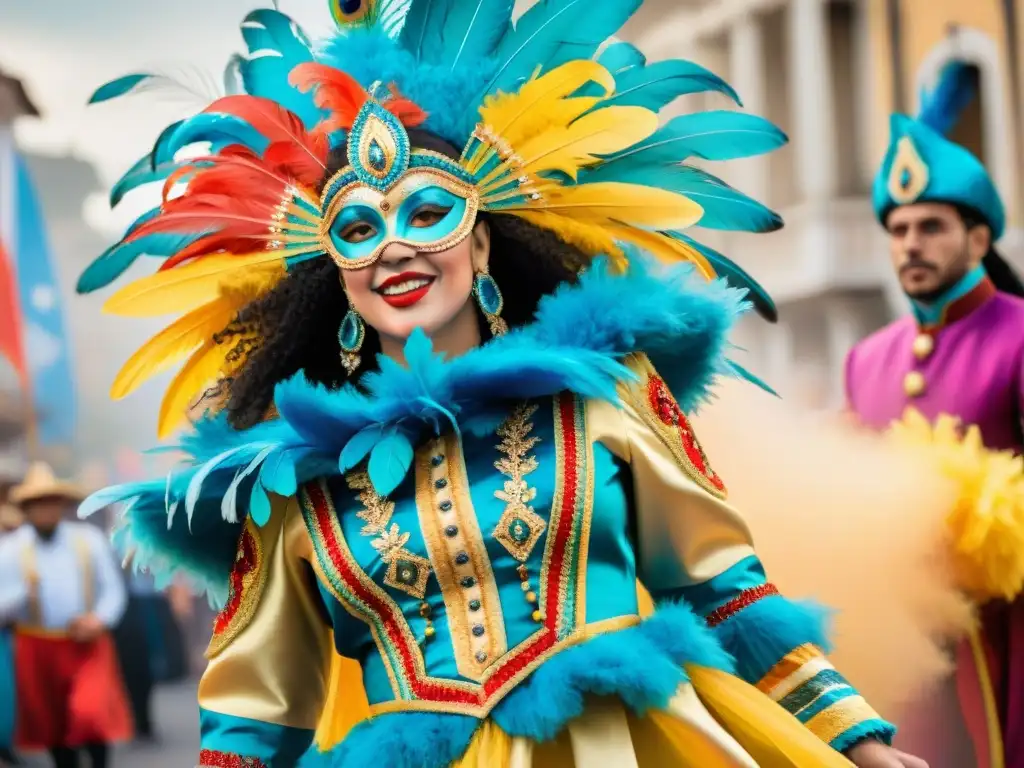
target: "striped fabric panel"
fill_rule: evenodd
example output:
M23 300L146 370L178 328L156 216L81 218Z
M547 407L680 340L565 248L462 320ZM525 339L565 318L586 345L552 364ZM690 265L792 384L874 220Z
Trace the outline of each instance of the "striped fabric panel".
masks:
M880 730L889 727L859 694L831 664L820 650L812 645L804 645L787 654L757 685L759 689L796 717L823 741L833 745L844 742L844 735L868 722L877 722Z

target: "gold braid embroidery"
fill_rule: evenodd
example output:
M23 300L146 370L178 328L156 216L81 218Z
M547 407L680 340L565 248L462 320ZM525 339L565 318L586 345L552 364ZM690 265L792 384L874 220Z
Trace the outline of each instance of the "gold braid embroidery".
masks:
M546 521L536 513L530 504L537 496L536 489L529 486L524 477L538 468L538 460L530 453L541 439L529 434L533 429L532 417L539 410L537 405L522 404L517 406L497 431L497 435L502 439L497 448L505 455L495 463L495 467L507 477L501 490L495 491L495 496L506 503L504 511L492 534L512 556L521 562L525 562L546 528Z
M366 472L353 472L346 475L346 482L351 490L356 492L363 507L356 515L366 523L360 532L365 536L377 536L370 544L388 566L384 581L386 585L423 600L431 571L430 561L404 549L410 538L410 533L402 533L397 523L388 524L391 520L395 507L394 503L376 492Z

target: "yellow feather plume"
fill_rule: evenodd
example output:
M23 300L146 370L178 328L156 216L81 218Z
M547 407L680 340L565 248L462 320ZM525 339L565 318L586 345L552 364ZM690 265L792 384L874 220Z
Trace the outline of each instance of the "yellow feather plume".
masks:
M564 128L593 107L614 90L615 82L609 71L595 61L579 60L564 64L541 77L532 79L514 94L498 94L487 99L480 111L481 122L515 149L528 138L536 136L552 128ZM570 97L576 91L589 83L597 83L605 92L599 97ZM483 147L466 166L470 172L476 172L491 153Z
M124 365L116 376L111 388L110 397L116 400L122 399L135 390L144 382L179 362L229 324L239 309L224 299L217 299L185 315L160 332L138 349Z
M1024 457L1015 456L1010 452L985 449L977 426L970 426L964 432L958 419L942 414L933 425L915 409L908 409L902 420L891 427L890 434L893 439L915 450L927 450L935 461L942 475L954 481L959 491L958 499L947 520L957 585L980 602L998 598L1012 600L1024 589Z
M624 253L607 228L594 224L581 221L547 211L536 210L534 211L519 211L516 215L544 229L551 231L563 241L578 248L587 255L593 257L600 255L607 255L618 270L624 268L626 263Z
M203 344L188 360L169 386L162 401L158 421L158 436L161 440L167 437L186 420L190 407L201 393L221 377L231 372L227 357L234 347L233 343L217 344L211 339Z
M686 261L694 264L697 269L706 279L711 280L716 278L717 274L711 265L701 253L690 245L659 233L615 224L611 224L607 228L617 240L631 243L641 248L661 260L670 263L680 261Z
M681 230L696 224L703 215L702 207L687 197L671 191L641 185L617 182L594 183L550 188L536 207L585 222L605 226L617 223L653 230Z
M268 286L277 282L286 272L283 252L267 250L245 255L211 255L138 280L124 287L108 299L103 308L104 312L133 317L147 317L184 312L215 299L219 294L221 286L227 282L248 279L264 281Z

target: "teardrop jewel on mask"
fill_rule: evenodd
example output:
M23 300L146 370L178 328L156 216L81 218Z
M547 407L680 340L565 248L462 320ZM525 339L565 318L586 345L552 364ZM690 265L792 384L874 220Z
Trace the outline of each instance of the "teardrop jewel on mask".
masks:
M386 168L387 160L384 150L376 139L372 139L368 148L368 162L369 166L378 171L382 171Z

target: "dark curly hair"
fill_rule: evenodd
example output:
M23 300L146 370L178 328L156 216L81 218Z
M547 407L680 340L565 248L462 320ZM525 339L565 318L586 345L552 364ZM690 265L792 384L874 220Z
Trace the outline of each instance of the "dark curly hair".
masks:
M216 339L218 343L235 345L232 354L244 361L235 377L229 382L226 409L229 422L237 429L249 428L263 419L272 405L275 385L302 371L309 381L337 389L348 380L342 362L337 330L349 308L336 265L328 258L319 258L298 265L266 295L245 307L234 320ZM512 215L480 214L490 227L491 243L489 270L505 297L502 316L511 328L531 322L541 298L555 290L560 284L574 281L588 260L584 253L550 232ZM413 147L437 151L457 159L460 152L436 136L421 130L408 131ZM378 336L369 327L361 352L363 363L357 374L375 367L380 345ZM327 179L347 163L344 145L332 152ZM482 339L490 336L485 320L480 316Z

